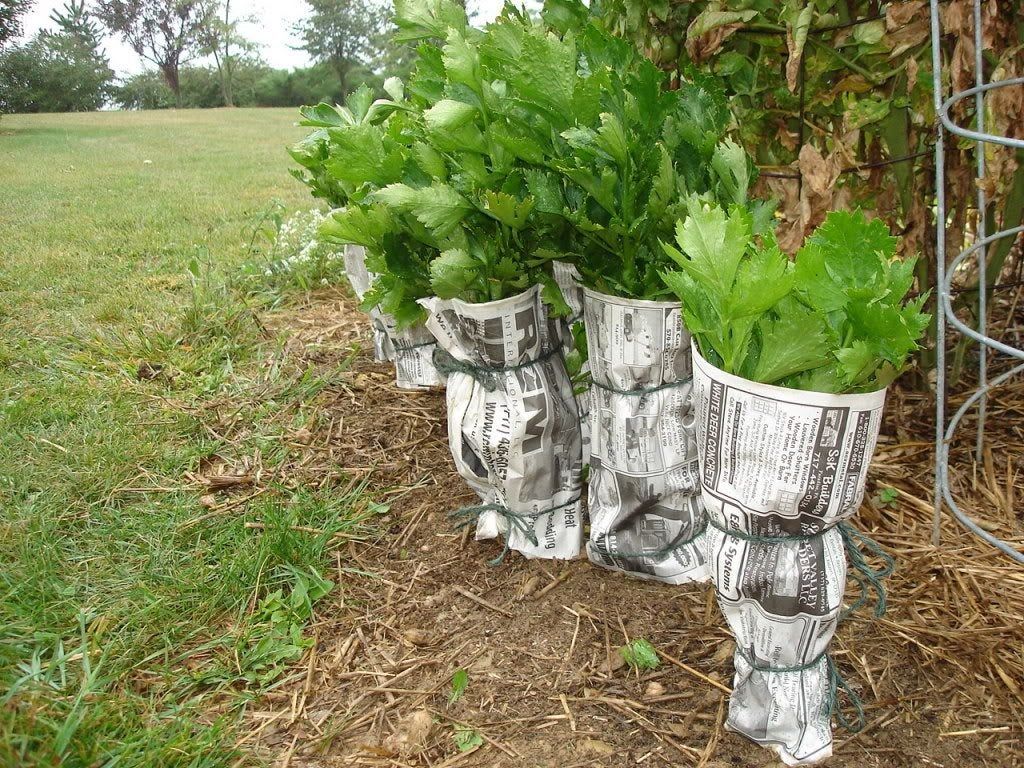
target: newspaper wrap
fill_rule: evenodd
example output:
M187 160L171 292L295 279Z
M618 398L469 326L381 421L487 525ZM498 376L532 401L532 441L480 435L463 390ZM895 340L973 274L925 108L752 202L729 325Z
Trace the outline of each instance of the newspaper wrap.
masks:
M582 538L581 495L582 462L578 411L561 353L562 340L558 323L551 321L540 297L539 286L500 301L478 304L432 298L419 302L429 310L427 325L442 349L457 360L481 370L449 372L446 392L450 446L457 470L484 503L476 522L476 540L504 536L507 546L531 558L572 558L578 554Z
M566 320L569 332L566 337L567 351L570 345L575 346L575 335L582 326L584 314L583 305L583 287L580 281L580 275L575 266L568 262L554 261L552 265L553 278L560 289L572 313ZM579 410L582 442L582 453L585 462L589 454L590 437L589 426L590 395L588 390L576 393L577 405ZM589 361L584 358L579 374L589 373Z
M591 375L591 445L589 492L590 536L587 546L589 558L595 564L650 579L675 584L709 579L702 531L705 524L701 494L692 399L691 339L683 324L680 304L617 298L584 289L584 307Z
M795 390L755 383L723 372L703 359L694 345L693 355L703 492L709 523L706 548L720 607L736 639L735 674L726 727L776 751L787 765L813 764L832 755L831 711L832 685L830 661L825 655L839 619L848 570L843 536L837 526L856 512L863 498L866 474L880 428L885 390L865 394L833 395Z
M375 360L379 362L394 362L396 370L396 386L402 389L425 389L444 384L443 379L434 368L432 356L435 345L433 338L424 326L416 326L399 331L392 317L382 312L376 307L369 311L373 331ZM344 260L346 273L355 294L360 301L369 290L375 276L368 272L365 261L365 250L362 246L346 245L344 253Z

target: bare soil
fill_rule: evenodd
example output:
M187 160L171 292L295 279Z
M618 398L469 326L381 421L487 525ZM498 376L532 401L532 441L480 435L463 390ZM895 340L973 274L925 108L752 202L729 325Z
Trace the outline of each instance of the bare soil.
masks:
M374 498L389 505L379 538L341 543L337 552L337 589L319 605L314 646L291 681L256 703L244 745L281 766L662 766L762 766L778 764L773 754L723 730L731 672L731 641L709 587L660 585L601 570L582 558L569 562L527 561L512 552L498 567L486 564L502 550L499 542L477 542L452 527L446 513L474 501L448 456L444 393L396 390L391 366L372 362L368 326L349 299L334 291L312 296L308 305L265 319L269 327L292 334L286 350L295 364L333 372L358 342L363 349L316 398L317 426L285 474L318 484L366 482ZM997 555L945 519L940 548L931 546L931 399L902 389L891 395L886 426L872 469L872 485L858 523L897 558L897 572L889 581L889 612L879 621L865 610L842 625L833 648L843 673L865 701L867 727L855 736L837 729L833 766L1024 766L1024 569ZM1021 533L1012 505L1022 481L1011 468L1023 448L1015 426L1024 398L1011 393L993 401L991 453L979 466L962 450L959 487L975 499L988 525L1004 534ZM617 648L637 636L648 639L664 656L658 669L640 675L622 664ZM466 668L469 683L462 698L450 703L452 674ZM461 727L480 733L480 745L460 752L455 737ZM880 486L901 491L893 506L872 498Z

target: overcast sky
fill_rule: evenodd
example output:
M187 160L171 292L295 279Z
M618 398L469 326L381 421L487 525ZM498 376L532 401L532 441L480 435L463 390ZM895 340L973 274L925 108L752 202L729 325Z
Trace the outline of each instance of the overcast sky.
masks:
M309 65L309 59L304 51L295 49L299 42L292 32L295 23L307 13L309 7L301 0L233 0L232 11L239 17L255 16L256 22L243 25L242 31L245 36L259 45L262 57L271 67L292 68ZM106 38L105 49L113 69L121 76L139 72L148 67L129 47L118 39ZM63 7L65 0L36 0L32 9L24 18L25 39L30 38L41 29L54 26L49 17L54 10ZM501 0L470 0L470 8L477 11L475 23L483 23L492 19L501 8Z

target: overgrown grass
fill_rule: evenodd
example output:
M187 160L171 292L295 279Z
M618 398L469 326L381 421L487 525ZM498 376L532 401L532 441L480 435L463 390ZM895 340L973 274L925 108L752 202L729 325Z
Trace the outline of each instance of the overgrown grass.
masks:
M306 192L288 174L284 145L300 135L290 110L218 110L214 111L5 117L0 128L0 498L0 766L228 766L245 762L234 727L245 701L283 678L306 646L302 631L317 598L330 589L325 556L331 536L373 514L356 489L343 493L277 488L226 514L210 515L184 477L205 458L229 449L204 421L204 405L217 398L245 401L246 429L230 451L258 453L271 466L288 452L271 417L287 405L298 421L308 418L302 403L324 383L309 371L285 371L263 364L280 342L267 334L253 310L328 273L289 278L252 265L245 292L229 286L251 254L252 235L273 199L287 208L309 208ZM297 524L323 533L295 531Z

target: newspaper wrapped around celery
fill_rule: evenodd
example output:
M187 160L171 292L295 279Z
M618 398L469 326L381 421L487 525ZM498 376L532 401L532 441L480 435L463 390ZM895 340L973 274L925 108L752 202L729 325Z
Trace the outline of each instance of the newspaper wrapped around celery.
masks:
M556 261L552 263L553 277L570 309L570 314L566 321L568 332L566 339L567 354L565 359L569 360L571 354L575 354L579 362L578 370L574 371L570 365L570 374L574 376L574 380L585 379L590 370L586 347L581 348L575 340L584 338L583 289L578 271L575 266L567 262ZM583 456L586 463L589 454L589 421L590 399L589 388L582 384L575 387L580 418Z
M756 383L725 373L703 359L694 345L693 359L699 448L704 501L708 517L707 553L720 607L736 639L735 674L726 727L776 751L787 765L812 764L832 754L831 715L840 678L827 651L839 620L847 575L846 550L856 557L845 521L857 511L864 493L865 478L880 427L885 391L837 395L802 391Z
M691 339L682 322L680 304L617 298L585 289L584 307L591 375L591 446L589 492L590 536L586 550L594 564L673 584L708 580L703 537L705 523L701 495L692 399Z
M480 304L434 298L420 300L429 312L427 327L438 341L437 366L448 374L446 394L450 448L459 473L481 498L482 505L459 511L474 523L477 540L503 536L507 548L531 558L572 558L578 554L582 538L581 497L581 442L577 407L562 355L562 337L557 323L550 320L537 286L506 299Z
M370 288L372 280L365 263L365 249L361 246L349 244L344 247L344 260L346 275L357 298L361 301ZM375 307L369 313L371 320L374 344L374 357L377 362L392 362L394 351L381 312Z
M394 362L396 371L396 385L402 389L425 389L444 384L443 379L437 372L431 360L435 346L434 339L426 328L420 325L398 331L394 319L375 307L369 311L373 332L375 359L379 362ZM346 273L355 294L360 301L370 289L374 275L368 272L365 259L365 248L357 245L346 245L344 255Z

